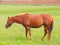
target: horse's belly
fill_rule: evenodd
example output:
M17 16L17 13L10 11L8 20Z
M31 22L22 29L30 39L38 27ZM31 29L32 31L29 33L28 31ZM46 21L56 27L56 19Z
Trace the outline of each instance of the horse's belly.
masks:
M33 26L30 27L34 28L39 28L41 26L35 26L37 25Z
M30 26L33 28L38 28L42 26L44 24L38 23L40 24L36 23L38 24L31 24Z
M31 20L30 24L32 28L38 28L42 26L43 24L43 23L42 19L37 18L39 19L35 18L37 19L32 20L34 19Z

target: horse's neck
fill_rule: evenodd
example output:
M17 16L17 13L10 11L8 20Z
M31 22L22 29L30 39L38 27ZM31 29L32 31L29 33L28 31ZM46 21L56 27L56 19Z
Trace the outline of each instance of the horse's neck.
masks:
M14 23L22 23L22 16L17 16L13 17L13 19Z

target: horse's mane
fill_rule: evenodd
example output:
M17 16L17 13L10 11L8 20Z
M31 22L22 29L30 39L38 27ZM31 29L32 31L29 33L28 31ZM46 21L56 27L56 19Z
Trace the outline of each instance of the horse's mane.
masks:
M24 15L29 15L31 13L24 13L20 14L17 14L17 16Z
M12 18L17 17L25 15L30 15L30 13L24 13L22 14L18 14L15 16L9 17Z

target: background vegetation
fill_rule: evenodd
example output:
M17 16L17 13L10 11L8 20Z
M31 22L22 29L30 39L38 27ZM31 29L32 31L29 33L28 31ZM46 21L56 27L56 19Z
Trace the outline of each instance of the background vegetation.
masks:
M18 5L0 5L0 45L60 45L60 6L32 6ZM14 16L18 14L22 14L20 13L28 13L37 14L46 13L52 15L54 18L54 25L52 33L51 39L49 42L47 39L47 35L46 37L43 42L42 40L41 42L42 35L43 37L44 30L43 26L39 28L31 28L32 33L33 37L33 40L30 40L28 36L28 40L26 40L25 35L25 28L20 24L18 24L14 23L10 28L6 29L5 27L6 21L7 23L8 15L9 17Z

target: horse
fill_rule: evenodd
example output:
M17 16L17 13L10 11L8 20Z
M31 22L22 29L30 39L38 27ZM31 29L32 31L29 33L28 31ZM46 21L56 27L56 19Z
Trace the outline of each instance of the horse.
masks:
M24 28L25 26L26 36L26 40L28 36L29 33L29 35L31 40L32 40L32 36L30 28L38 28L42 26L44 26L44 34L41 40L43 40L48 33L48 40L50 40L51 34L53 27L53 23L54 21L52 16L48 14L36 14L24 13L25 14L20 14L16 16L8 17L7 24L6 22L5 28L8 28L9 27L14 23L22 24L23 26Z

